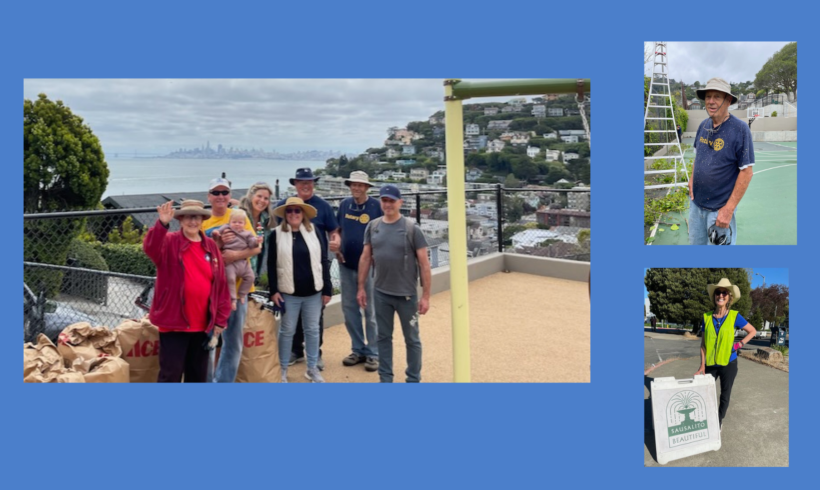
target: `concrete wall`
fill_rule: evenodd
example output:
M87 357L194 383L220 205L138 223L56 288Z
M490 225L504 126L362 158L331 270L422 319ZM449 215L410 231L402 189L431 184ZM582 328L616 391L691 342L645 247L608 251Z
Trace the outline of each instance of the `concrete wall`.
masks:
M796 141L797 117L791 117L787 118L783 117L766 117L764 118L757 118L753 123L751 127L753 135L753 141ZM682 134L683 138L695 138L697 127L708 117L706 110L688 110L689 120L687 127L687 131ZM729 112L743 121L748 122L747 114L745 110Z
M684 134L692 133L692 137L701 123L708 118L708 114L706 110L686 110L689 117L687 125L687 130ZM729 113L746 122L747 115L746 110L734 110Z
M517 272L577 281L586 282L590 269L590 263L551 258L534 257L525 255L500 253L498 252L468 260L468 281L473 281L502 271ZM324 326L331 326L345 323L341 305L341 295L335 295L324 309ZM433 270L432 277L431 294L436 294L450 289L450 267L441 267Z

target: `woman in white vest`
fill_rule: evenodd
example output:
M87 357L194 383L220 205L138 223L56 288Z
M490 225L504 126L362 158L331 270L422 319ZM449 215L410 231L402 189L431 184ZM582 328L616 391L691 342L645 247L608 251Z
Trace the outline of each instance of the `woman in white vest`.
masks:
M282 377L282 382L287 382L287 372L296 325L300 314L305 332L307 363L306 378L313 382L325 382L316 366L319 356L319 324L322 307L328 303L332 294L332 287L327 248L319 238L310 220L316 216L317 210L297 197L291 197L282 205L274 209L273 214L284 219L270 236L268 260L268 272L271 296L271 300L284 309L278 340Z

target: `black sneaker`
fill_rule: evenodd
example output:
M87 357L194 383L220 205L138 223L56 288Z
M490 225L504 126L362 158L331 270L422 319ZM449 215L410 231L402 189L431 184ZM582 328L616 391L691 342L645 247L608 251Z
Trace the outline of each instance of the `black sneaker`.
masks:
M291 353L290 359L288 363L289 367L295 364L301 362L305 362L306 358L304 354L298 355Z
M379 363L378 358L374 357L367 357L365 364L365 370L369 372L374 372L378 370Z
M350 355L344 358L342 362L344 366L353 366L366 361L366 357L355 353L351 353Z

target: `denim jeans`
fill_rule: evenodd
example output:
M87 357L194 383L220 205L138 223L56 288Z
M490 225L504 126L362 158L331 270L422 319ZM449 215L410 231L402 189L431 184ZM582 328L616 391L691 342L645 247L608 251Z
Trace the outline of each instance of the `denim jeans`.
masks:
M393 349L392 338L394 327L394 314L398 313L406 345L407 357L406 382L421 382L422 354L422 347L419 332L419 325L418 300L417 295L407 296L393 296L375 290L374 294L376 318L378 326L379 372L380 382L387 383L393 383Z
M209 369L208 376L217 382L224 383L234 383L240 362L243 344L243 330L248 306L247 301L243 304L237 302L237 310L233 311L229 317L227 327L222 333L222 346L219 360L214 374L211 370L214 364L215 354L215 350L211 352L209 362Z
M339 269L341 290L341 303L345 321L345 325L352 341L352 352L360 356L373 357L378 357L377 332L373 291L373 279L369 274L365 287L367 295L367 307L365 308L364 329L363 324L362 310L357 303L358 279L358 271L341 265Z
M689 229L689 241L690 245L713 245L709 242L708 235L708 229L716 222L718 211L711 211L697 206L694 201L690 200ZM731 245L737 244L737 232L735 216L733 213L730 223L732 238Z
M319 356L319 321L323 306L321 291L311 296L304 297L282 294L285 305L285 313L282 315L279 334L279 348L280 364L283 372L287 371L290 357L294 334L296 330L297 319L301 318L304 329L308 368L316 368Z

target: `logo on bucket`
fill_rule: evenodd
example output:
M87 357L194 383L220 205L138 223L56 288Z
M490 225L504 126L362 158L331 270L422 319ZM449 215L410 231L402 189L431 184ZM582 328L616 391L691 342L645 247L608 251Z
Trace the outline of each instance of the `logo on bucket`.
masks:
M669 441L669 447L672 448L708 439L708 435L706 415L706 405L704 399L697 393L693 391L681 391L672 397L667 406L666 413Z

